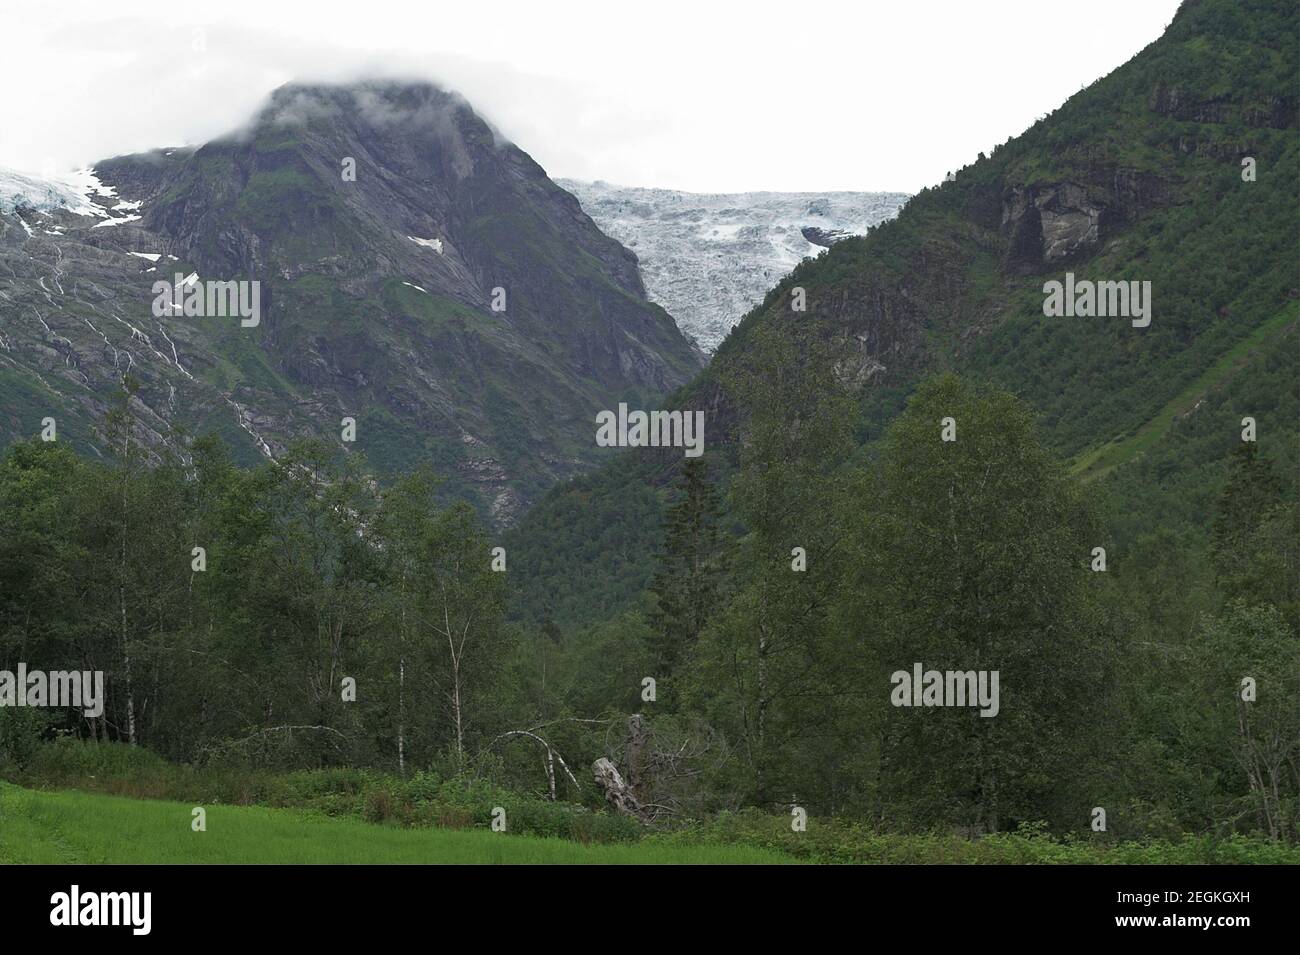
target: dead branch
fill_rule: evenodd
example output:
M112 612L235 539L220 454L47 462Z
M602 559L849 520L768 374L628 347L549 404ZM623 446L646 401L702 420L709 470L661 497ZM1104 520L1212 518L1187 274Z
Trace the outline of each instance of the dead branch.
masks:
M551 774L550 787L553 801L555 797L555 791L553 773L553 766L550 766L550 760L554 759L558 762L576 789L580 789L579 783L560 753L546 740L540 736L528 730L511 730L498 735L488 745L489 749L500 740L515 736L520 736L532 739L544 747L547 754L549 773Z

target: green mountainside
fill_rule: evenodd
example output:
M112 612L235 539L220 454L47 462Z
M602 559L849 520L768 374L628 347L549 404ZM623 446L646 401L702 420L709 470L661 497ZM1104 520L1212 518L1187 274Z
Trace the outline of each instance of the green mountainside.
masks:
M1158 526L1202 540L1245 415L1258 419L1261 450L1295 488L1297 453L1300 263L1300 137L1297 133L1297 10L1292 2L1189 0L1160 39L1025 131L959 171L954 180L914 196L895 219L803 263L733 330L704 374L668 400L669 407L706 408L711 461L724 476L734 464L735 403L722 383L749 360L751 340L765 329L788 335L804 355L816 340L831 347L842 379L856 384L860 397L859 441L874 441L924 376L950 369L1006 389L1036 409L1043 441L1085 481L1097 483L1112 500L1111 529L1127 541ZM622 459L551 491L512 534L513 552L524 583L517 610L524 618L583 623L634 606L650 577L668 485L681 455L629 450ZM1144 329L1118 317L1044 317L1044 284L1068 272L1078 280L1151 282L1152 318ZM806 293L807 313L792 311L796 288ZM1254 159L1254 181L1243 181L1245 159Z

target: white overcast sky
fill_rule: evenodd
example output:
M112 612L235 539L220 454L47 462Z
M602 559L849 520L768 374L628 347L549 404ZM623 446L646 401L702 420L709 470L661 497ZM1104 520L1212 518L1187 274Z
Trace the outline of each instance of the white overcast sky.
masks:
M862 0L856 2L667 0L461 0L206 0L202 3L131 0L0 0L0 166L48 173L155 146L197 144L240 125L274 87L294 79L342 79L399 74L431 78L464 94L481 114L542 164L551 175L698 191L918 190L1013 135L1157 38L1178 8L1177 0Z

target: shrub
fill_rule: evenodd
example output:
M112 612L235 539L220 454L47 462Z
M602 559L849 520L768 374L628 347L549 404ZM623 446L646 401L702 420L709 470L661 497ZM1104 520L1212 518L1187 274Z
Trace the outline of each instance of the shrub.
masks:
M89 777L111 778L135 781L158 780L172 772L174 767L159 756L144 748L123 743L106 742L102 743L64 737L40 746L28 764L27 770L30 774L52 782L70 782Z
M48 719L41 711L29 708L6 708L0 708L0 769L16 768L21 769L34 757L41 746L41 739L48 727Z

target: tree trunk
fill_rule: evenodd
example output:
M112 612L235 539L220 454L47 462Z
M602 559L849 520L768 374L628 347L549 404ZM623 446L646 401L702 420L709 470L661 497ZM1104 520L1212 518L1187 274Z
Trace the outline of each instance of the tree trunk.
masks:
M463 735L460 668L461 656L457 649L450 625L446 594L444 590L443 600L444 604L444 622L445 630L448 640L452 671L452 696L453 714L456 736L456 747L458 758L463 760Z
M652 798L653 781L649 765L649 730L641 714L634 714L629 717L624 760L627 788L642 805Z
M641 822L646 822L644 809L625 781L612 761L602 756L593 763L593 776L597 786L604 791L607 802L620 814L636 819Z

